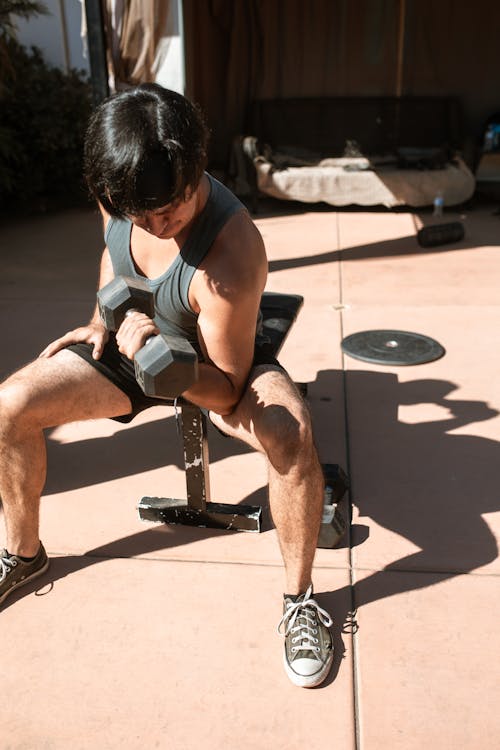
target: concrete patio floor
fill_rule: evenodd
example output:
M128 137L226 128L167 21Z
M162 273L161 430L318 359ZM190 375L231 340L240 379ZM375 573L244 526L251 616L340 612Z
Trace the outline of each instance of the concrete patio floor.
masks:
M416 223L433 221L428 213L302 209L276 204L256 217L271 259L268 290L303 294L306 302L280 356L295 381L307 382L320 458L344 466L350 475L353 519L349 537L337 550L318 550L314 578L318 601L334 615L335 660L331 676L321 688L308 691L290 685L282 667L282 643L275 631L280 617L284 578L276 536L268 516L261 535L145 525L138 520L135 506L143 494L185 497L181 450L171 408L156 406L127 426L110 421L75 423L48 431L49 474L42 504L42 538L53 563L44 578L9 598L1 611L0 750L134 750L154 748L173 750L295 750L329 748L337 750L476 750L497 747L499 733L499 563L496 546L500 528L498 477L500 331L500 220L492 205L477 205L462 215L467 234L461 243L422 250L415 240ZM5 224L0 228L0 305L3 340L2 376L36 355L48 341L87 319L94 304L97 260L103 247L99 219L93 210L77 210ZM349 333L376 328L407 330L429 335L445 346L444 358L409 368L375 365L343 356L339 342ZM262 457L210 430L212 499L227 502L267 503L266 470Z

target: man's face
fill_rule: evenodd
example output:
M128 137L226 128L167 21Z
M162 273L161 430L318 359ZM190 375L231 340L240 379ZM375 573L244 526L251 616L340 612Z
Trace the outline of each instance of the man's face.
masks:
M179 200L153 210L149 210L137 216L133 215L127 215L134 225L161 239L171 239L177 236L187 225L194 217L196 206L196 196L195 192L190 191L184 200Z

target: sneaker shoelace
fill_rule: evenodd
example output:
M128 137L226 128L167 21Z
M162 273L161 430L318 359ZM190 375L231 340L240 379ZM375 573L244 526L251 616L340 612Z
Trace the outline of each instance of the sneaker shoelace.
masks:
M285 636L292 635L292 654L299 651L310 650L316 654L320 651L318 635L317 619L326 627L330 627L333 621L327 612L319 606L317 602L311 597L312 591L311 585L302 598L296 602L287 604L287 608L277 628L278 632Z
M6 550L2 550L0 557L0 583L4 581L7 575L13 568L17 566L17 561L9 555Z

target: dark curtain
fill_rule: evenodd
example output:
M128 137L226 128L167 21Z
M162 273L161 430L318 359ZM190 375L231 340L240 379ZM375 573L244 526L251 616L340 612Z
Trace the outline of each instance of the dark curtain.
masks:
M479 135L482 123L489 113L500 110L500 86L498 81L500 25L500 3L496 0L476 0L473 4L456 0L282 0L184 0L187 94L203 107L212 131L212 161L224 166L233 136L245 131L250 103L257 98L303 96L424 95L459 96L464 106L465 122L471 139Z
M395 94L397 72L397 40L399 0L380 0L376 2L356 0L184 0L184 15L187 94L203 107L212 131L212 160L224 164L232 137L245 129L249 103L255 99L272 97Z
M457 95L463 103L466 130L471 138L479 137L485 119L493 112L500 110L500 3L496 0L476 0L472 3L466 3L455 0L412 0L407 6L404 76L404 88L406 94Z

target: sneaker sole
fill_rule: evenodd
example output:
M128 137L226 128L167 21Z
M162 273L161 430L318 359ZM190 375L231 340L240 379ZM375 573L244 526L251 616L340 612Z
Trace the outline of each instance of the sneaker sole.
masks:
M333 651L328 660L321 670L312 675L304 676L298 674L291 669L287 661L286 652L284 652L283 657L284 668L291 682L298 687L311 688L319 686L326 678L330 671L333 660Z
M0 599L0 606L4 602L9 595L17 589L25 585L39 577L43 575L48 569L50 565L50 561L48 557L43 567L33 573L22 580L13 585Z

